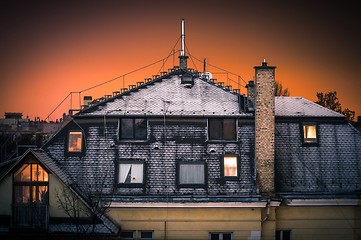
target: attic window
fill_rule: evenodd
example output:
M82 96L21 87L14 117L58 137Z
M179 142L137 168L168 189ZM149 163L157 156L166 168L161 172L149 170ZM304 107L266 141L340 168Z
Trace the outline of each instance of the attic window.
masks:
M236 140L236 120L234 119L229 118L221 119L216 119L210 118L209 121L208 126L209 140Z
M47 182L48 180L48 173L38 164L33 163L29 164L24 164L14 175L14 182Z
M224 156L223 159L223 177L228 178L236 178L239 176L238 171L238 157L236 156Z
M143 118L122 118L120 121L120 134L119 132L120 139L125 140L146 140L147 138L147 120Z
M314 123L304 123L303 126L303 142L308 144L313 143L317 143L317 125Z
M78 153L82 152L82 141L83 135L81 131L71 131L69 132L68 141L68 152L75 153L79 152Z

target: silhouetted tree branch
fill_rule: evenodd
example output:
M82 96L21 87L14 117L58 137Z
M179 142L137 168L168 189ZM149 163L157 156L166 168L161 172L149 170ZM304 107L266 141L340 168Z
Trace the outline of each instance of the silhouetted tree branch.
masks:
M342 114L346 117L348 121L352 122L354 120L355 112L347 108L346 107L343 111L341 105L342 104L338 101L337 92L335 91L325 93L319 92L316 93L317 99L316 103L322 106L332 110L336 112L338 112Z
M275 82L275 96L289 96L290 94L289 90L288 88L284 88L284 90L282 84L276 81Z

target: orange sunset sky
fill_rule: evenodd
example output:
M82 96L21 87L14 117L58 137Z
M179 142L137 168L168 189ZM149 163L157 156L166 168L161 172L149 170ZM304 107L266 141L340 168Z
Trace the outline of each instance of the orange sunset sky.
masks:
M254 66L259 65L265 57L269 65L277 66L275 79L290 89L291 96L300 96L316 101L316 92L336 91L343 108L347 107L361 115L361 47L360 26L361 18L355 3L308 1L178 1L99 1L33 1L6 0L0 2L0 118L4 117L4 112L22 112L24 117L28 116L32 119L36 116L44 119L64 100L57 110L50 116L50 121L60 118L70 107L77 108L84 95L92 95L95 99L155 74L162 69L162 62L134 74L130 74L97 88L67 97L70 92L78 92L107 81L164 58L171 52L180 35L180 18L186 18L186 45L191 55L199 59L206 58L208 63L219 67L241 76L241 93L246 93L245 83L254 77ZM203 71L203 64L191 57L188 61L188 66ZM178 63L178 58L171 56L166 63L165 70ZM223 80L226 74L218 74L222 70L211 68L206 69L215 73L213 77ZM232 75L227 76L237 83L239 77ZM180 50L180 44L176 44L175 51Z

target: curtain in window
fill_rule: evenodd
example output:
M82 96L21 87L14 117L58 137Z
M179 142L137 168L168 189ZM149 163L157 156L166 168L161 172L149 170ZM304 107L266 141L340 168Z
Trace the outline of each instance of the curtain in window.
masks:
M204 184L204 164L181 164L180 167L180 174L179 183L182 184Z
M119 183L143 183L143 164L125 164L121 163L123 164L119 164Z

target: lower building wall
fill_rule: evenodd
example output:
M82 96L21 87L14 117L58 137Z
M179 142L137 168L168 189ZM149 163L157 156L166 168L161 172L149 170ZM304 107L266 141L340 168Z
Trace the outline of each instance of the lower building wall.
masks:
M110 208L108 215L121 226L122 231L135 231L135 236L138 240L141 231L154 231L154 239L191 239L195 240L200 239L210 239L210 233L232 233L232 240L272 240L276 239L291 240L321 240L325 239L330 240L361 240L361 206L278 206L280 207L260 208L166 208L162 207L156 208ZM276 231L290 231L290 238L276 238Z
M291 240L302 240L306 239L311 240L321 240L325 239L330 240L357 240L361 239L360 223L361 211L361 206L344 206L304 207L289 207L281 206L276 209L276 230L291 230Z
M111 208L108 215L121 226L122 231L137 231L138 234L141 231L154 231L154 239L194 239L192 240L210 239L210 233L232 233L232 239L239 239L256 240L260 239L261 231L261 208Z

